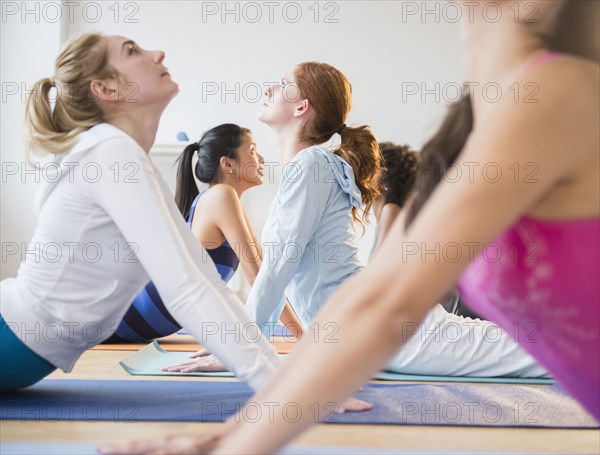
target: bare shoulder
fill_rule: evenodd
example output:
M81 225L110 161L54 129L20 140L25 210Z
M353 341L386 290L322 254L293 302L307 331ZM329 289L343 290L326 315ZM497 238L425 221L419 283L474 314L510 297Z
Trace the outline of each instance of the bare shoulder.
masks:
M498 141L498 136L502 136L502 144L513 149L527 149L545 157L554 150L556 154L564 155L564 150L572 150L578 157L572 156L568 159L573 162L588 155L597 147L593 146L597 140L597 126L600 120L600 66L592 61L568 55L561 55L556 58L539 65L518 78L515 86L515 80L506 82L505 86L510 88L509 93L505 93L500 102L481 103L483 108L476 120L475 134L484 129L487 136L492 131Z
M600 65L589 60L567 55L561 56L540 67L538 75L539 80L541 113L548 120L548 136L554 136L561 135L565 138L569 138L571 145L580 148L582 157L597 154L598 142L598 125L600 121Z
M538 83L541 102L559 105L562 112L572 109L580 114L598 112L599 108L600 82L600 65L592 61L571 55L562 55L544 64L537 67L526 76Z
M239 203L239 198L235 190L229 185L224 183L215 185L208 189L203 197L207 203L211 204L220 205L224 204L228 205L235 204Z

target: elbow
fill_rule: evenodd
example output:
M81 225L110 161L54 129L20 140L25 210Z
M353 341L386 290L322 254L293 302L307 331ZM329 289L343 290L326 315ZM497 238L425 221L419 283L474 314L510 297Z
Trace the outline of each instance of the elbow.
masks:
M371 280L364 279L357 282L358 286L351 285L342 290L334 300L344 302L340 307L340 311L345 313L345 317L340 317L340 324L346 323L351 325L359 324L368 329L372 336L376 336L391 343L397 343L400 338L406 341L406 334L414 332L433 305L428 305L421 295L411 295L399 286L370 286L366 284ZM345 306L346 311L341 307Z
M257 273L256 272L252 272L248 274L247 275L247 279L248 283L251 287L253 286L255 282L257 277Z
M421 300L404 296L397 297L391 296L384 296L375 306L375 311L380 319L381 329L381 336L394 342L398 342L400 339L403 344L413 334L417 332L419 326L429 311L431 307Z

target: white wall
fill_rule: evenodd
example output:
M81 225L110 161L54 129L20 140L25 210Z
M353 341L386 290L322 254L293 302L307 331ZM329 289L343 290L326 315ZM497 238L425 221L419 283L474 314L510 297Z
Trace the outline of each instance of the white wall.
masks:
M269 2L227 2L225 7L235 12L222 17L223 2L176 1L126 2L80 2L72 11L73 21L63 13L63 25L68 36L90 31L121 34L130 37L146 49L163 49L166 53L165 63L182 90L164 113L156 143L173 143L178 131L186 131L190 139L197 140L203 131L223 122L234 122L253 130L260 150L267 161L278 161L270 130L255 119L261 103L255 88L277 80L301 61L316 60L330 63L343 71L354 86L354 107L349 120L351 124L371 124L379 140L390 140L420 147L437 123L447 101L430 93L423 101L420 94L410 96L406 83L425 84L432 89L435 83L460 83L464 77L458 42L458 24L451 22L442 9L446 2L438 2L438 13L407 15L416 8L435 11L435 2L369 1L272 2L272 22L269 16ZM14 22L2 25L2 81L18 78L29 83L51 73L50 62L56 54L57 25ZM2 183L2 242L27 239L33 231L33 220L30 213L32 186ZM14 101L2 106L2 159L20 157L21 150L17 130L22 104ZM244 202L258 231L262 228L268 206L276 191L275 180L247 193ZM155 155L155 159L170 182L174 182L173 156ZM1 276L15 275L16 262L6 262ZM222 92L212 95L210 90L222 86L234 92L221 98ZM363 239L364 251L369 252L372 235L370 229ZM292 22L298 11L302 15L298 22ZM258 11L263 16L253 24ZM320 17L315 22L315 12L318 8Z
M56 20L49 9L46 10L48 20L44 20L42 12L44 4L39 2L28 2L27 9L21 9L20 3L3 1L1 5L0 32L1 51L0 74L2 93L2 102L0 108L0 156L2 176L1 183L1 201L0 210L2 257L0 264L0 278L15 276L21 259L20 255L33 232L35 221L32 205L33 194L38 186L35 175L26 173L24 158L24 147L20 130L24 109L26 91L31 89L36 81L53 72L55 58L60 48L62 27L60 20Z

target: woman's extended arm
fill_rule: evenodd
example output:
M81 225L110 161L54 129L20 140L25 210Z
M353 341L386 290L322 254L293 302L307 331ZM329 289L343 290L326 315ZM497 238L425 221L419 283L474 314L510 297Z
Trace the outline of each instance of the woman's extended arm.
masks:
M401 207L396 204L392 203L387 203L382 207L378 222L379 232L376 244L372 252L376 252L384 242L396 220L400 217L404 218L406 212L403 212Z
M261 266L263 253L246 212L233 188L226 185L215 187L219 192L213 200L211 206L212 218L227 240L237 253L248 283L253 286ZM287 298L285 305L280 317L281 321L297 339L302 335L302 326Z
M348 395L383 365L402 344L406 324L418 324L432 305L456 282L462 271L480 250L527 211L562 179L567 178L593 153L598 153L597 115L582 116L582 111L596 113L597 107L590 108L589 92L578 90L578 96L572 95L578 79L564 85L566 79L553 76L540 83L539 104L515 105L513 100L502 99L497 105L488 107L488 115L482 118L456 164L464 170L462 179L443 181L406 233L398 221L367 269L353 278L336 293L317 318L319 323L334 322L338 324L337 343L325 343L305 337L270 382L253 399L253 405L296 403L301 419L291 424L281 413L252 422L229 423L226 435L214 453L272 453L311 424L326 417L327 402L334 402ZM457 262L437 260L422 254L455 243L463 250ZM531 183L523 178L515 178L510 169L515 162L521 165L531 162L538 166L537 183ZM480 169L487 164L498 166L504 173L498 181L487 179ZM467 172L474 164L479 171L471 175Z
M246 335L245 325L253 323L240 301L221 279L204 250L192 235L174 203L168 187L144 151L127 138L119 138L102 145L95 150L94 160L107 168L113 163L125 163L135 165L137 170L134 178L117 180L105 178L90 186L91 198L107 213L126 239L137 247L136 255L160 293L169 312L203 344L204 344L238 376L255 388L264 382L272 373L279 359L268 341L261 337L256 343Z
M334 183L327 182L325 178L311 179L315 173L311 171L311 166L320 166L324 168L327 164L326 158L317 150L305 150L297 162L298 175L293 178L283 178L277 196L274 224L270 228L268 241L264 246L268 249L255 283L249 295L246 307L265 335L270 337L274 324L278 321L284 306L284 291L292 279L300 263L299 255L303 254L319 223L325 208L330 188ZM318 175L328 175L325 171Z

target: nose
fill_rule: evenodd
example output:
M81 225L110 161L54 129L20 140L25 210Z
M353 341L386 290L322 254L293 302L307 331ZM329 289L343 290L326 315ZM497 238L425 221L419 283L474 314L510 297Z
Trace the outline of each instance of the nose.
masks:
M165 52L161 50L157 51L154 51L154 61L159 64L162 63L165 57Z
M259 164L262 164L260 165L264 164L265 160L264 162L264 157L260 154L258 154Z
M268 85L264 93L267 97L270 97L273 92L273 85Z

